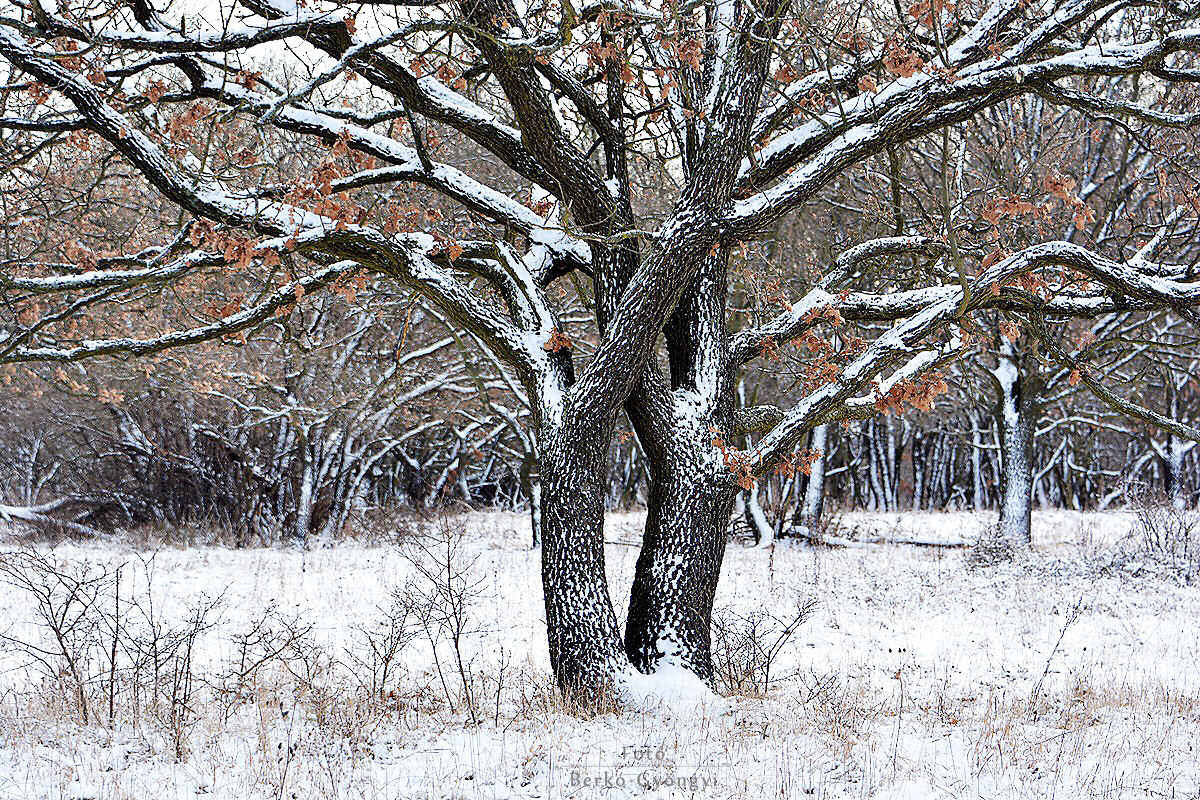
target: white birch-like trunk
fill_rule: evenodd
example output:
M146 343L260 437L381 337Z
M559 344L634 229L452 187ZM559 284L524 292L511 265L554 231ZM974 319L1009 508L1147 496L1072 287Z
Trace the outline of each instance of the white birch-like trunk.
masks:
M971 457L973 480L973 493L972 502L975 510L982 510L986 504L986 491L983 474L983 448L982 431L973 413L972 415L971 443L972 447Z
M1185 458L1190 447L1188 443L1176 434L1171 434L1168 440L1166 449L1167 475L1167 492L1169 500L1173 507L1179 510L1185 509L1187 505L1185 475Z
M819 425L813 429L810 441L810 448L821 453L812 463L809 478L805 489L800 516L801 525L814 532L822 514L825 486L828 438L828 425Z
M1000 514L1000 528L1002 537L1015 545L1025 547L1031 544L1031 503L1032 482L1033 398L1029 396L1031 388L1023 384L1013 349L1006 341L997 368L992 372L999 394L997 407L1003 472L1003 481Z
M757 541L756 548L770 548L774 542L774 528L767 518L758 497L758 485L739 494L738 501L742 508L745 519L755 533Z

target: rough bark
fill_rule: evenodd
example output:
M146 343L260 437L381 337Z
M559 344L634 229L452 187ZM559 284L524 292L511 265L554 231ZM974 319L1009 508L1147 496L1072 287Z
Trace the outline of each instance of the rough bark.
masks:
M1038 377L1023 365L1014 347L1006 341L1002 347L997 367L991 374L997 393L997 400L994 410L999 434L1003 474L1000 514L1000 533L1005 540L1017 546L1026 547L1032 544L1031 523L1033 471L1033 442L1039 404L1038 399L1040 384Z
M736 492L735 487L700 474L683 464L679 470L652 485L643 545L636 568L625 638L625 650L632 664L642 672L651 672L663 659L688 669L707 682L713 678L710 644L711 615L725 547L727 526Z
M607 691L624 666L619 629L606 580L604 548L604 495L607 479L608 436L575 436L568 440L546 437L541 458L541 492L542 574L551 666L558 684L565 691L592 702Z

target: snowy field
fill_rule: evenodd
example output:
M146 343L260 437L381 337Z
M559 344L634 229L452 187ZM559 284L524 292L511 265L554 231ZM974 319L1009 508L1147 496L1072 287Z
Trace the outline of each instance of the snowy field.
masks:
M0 590L0 632L9 638L0 683L0 799L487 798L684 797L711 798L1196 798L1200 789L1200 590L1134 564L1113 570L1098 566L1130 527L1129 515L1035 514L1036 552L1013 563L969 569L965 549L891 544L825 549L787 541L769 551L731 544L718 597L716 619L735 639L755 626L763 644L808 600L816 606L773 659L768 690L585 718L562 706L549 684L537 557L527 549L528 524L521 515L479 514L452 518L465 537L453 560L451 617L461 622L458 649L428 607L408 611L419 632L399 650L389 676L371 681L366 629L382 642L380 607L398 586L425 592L419 567L439 563L437 546L344 544L312 552L116 544L69 544L37 549L67 575L121 568L119 588L105 582L97 608L117 594L117 638L111 621L76 631L88 724L66 677L22 667L30 655L15 643L37 641L53 653L29 592L7 584ZM838 522L844 536L862 541L907 538L952 542L973 538L990 520L969 514L845 515ZM614 514L609 531L610 578L619 612L632 574L639 519ZM118 670L104 656L119 641Z

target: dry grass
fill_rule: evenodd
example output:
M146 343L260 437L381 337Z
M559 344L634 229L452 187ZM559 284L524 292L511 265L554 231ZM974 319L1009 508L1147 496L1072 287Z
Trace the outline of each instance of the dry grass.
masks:
M1135 792L1183 793L1198 776L1192 749L1200 742L1200 683L1183 667L1143 674L1164 659L1182 665L1199 651L1185 587L1078 575L1052 580L1053 568L1024 573L1022 564L966 571L961 558L889 547L855 552L779 547L772 567L756 551L731 550L723 625L744 647L727 697L701 712L627 712L578 706L555 691L534 633L526 646L502 625L517 615L532 632L539 626L535 568L518 532L487 535L457 563L470 566L459 587L480 587L464 608L461 673L444 625L425 635L410 593L421 571L400 572L422 549L411 541L406 557L379 546L315 552L163 551L155 558L97 548L44 551L52 569L103 577L123 562L120 613L102 580L75 645L80 679L54 659L0 688L0 798L152 798L177 785L193 796L274 798L543 797L565 793L572 765L621 761L621 748L646 742L668 753L672 770L699 761L718 786L703 797L870 797L907 786L923 797L1127 797ZM785 627L796 597L822 598L776 650L777 626L755 610L767 608ZM242 580L218 594L197 626L198 586L214 586L195 571ZM55 637L30 613L25 623L0 629L44 645ZM380 661L395 625L418 630L400 641L384 676ZM614 582L627 578L633 554L613 549ZM8 587L6 613L29 612ZM1071 605L1081 592L1088 598L1072 623ZM137 653L165 655L157 671ZM8 649L5 668L16 666L21 653ZM83 722L78 683L91 713ZM288 601L307 585L306 604ZM190 629L192 657L183 656Z

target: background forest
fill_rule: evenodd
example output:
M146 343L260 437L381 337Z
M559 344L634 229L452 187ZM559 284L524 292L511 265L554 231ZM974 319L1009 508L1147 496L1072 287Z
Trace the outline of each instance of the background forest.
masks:
M0 497L11 519L83 533L143 525L193 525L223 531L240 545L326 541L379 512L445 507L527 509L538 481L527 399L511 372L419 297L384 281L355 276L303 300L294 312L236 336L134 360L2 366L4 415L0 419ZM1044 508L1104 510L1146 497L1194 507L1200 494L1196 444L1111 410L1021 328L1021 316L989 311L975 357L947 365L928 404L898 403L872 418L822 426L809 437L812 471L771 476L744 493L736 519L757 537L811 524L827 507L874 510L999 509L1010 485L1020 501ZM937 230L948 182L966 196L960 246L982 259L1051 234L1120 250L1167 238L1183 260L1200 257L1192 222L1164 218L1159 202L1181 178L1163 173L1162 162L1189 173L1196 154L1181 144L1146 142L1112 120L1082 139L1074 134L1070 113L1035 99L1007 102L971 122L957 143L937 134L901 147L837 181L802 220L781 224L771 238L733 253L731 311L747 326L767 318L809 287L844 242L897 231ZM107 255L155 236L196 237L195 229L147 198L130 196L130 177L106 157L81 148L69 163L50 156L32 169L21 133L10 133L1 146L12 174L36 179L21 208L8 209L2 258L12 264L70 259L80 267L120 267L121 258ZM1195 331L1162 311L1069 322L1080 342L1096 340L1106 383L1169 418L1194 424L1200 415ZM119 324L132 334L164 318L178 325L226 317L263 286L247 255L246 275L218 273L180 287L147 285L140 300L124 307ZM777 403L811 379L825 343L813 337L765 354L738 389L740 404ZM355 154L282 139L268 142L272 155L242 166L283 183L304 176L330 181L355 166ZM459 233L473 225L470 214L412 186L375 199L411 222ZM635 508L645 500L645 466L627 420L611 455L610 508ZM576 280L564 294L564 337L586 357L594 338L587 325L595 302ZM924 268L919 256L889 256L872 265L884 290ZM1024 390L1017 412L1030 435L1026 456L1005 425L1005 398L1016 384ZM467 142L441 143L442 157L477 170L487 165ZM210 147L230 152L254 132L231 125L216 130ZM185 141L192 135L181 111L172 130ZM240 241L230 238L223 246L236 260ZM11 304L20 289L0 286Z

